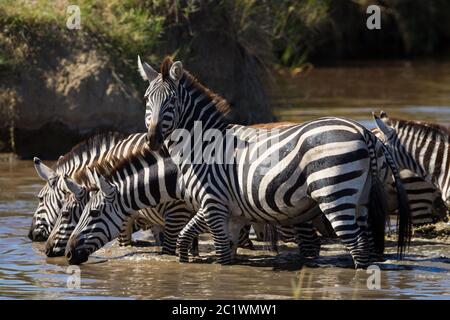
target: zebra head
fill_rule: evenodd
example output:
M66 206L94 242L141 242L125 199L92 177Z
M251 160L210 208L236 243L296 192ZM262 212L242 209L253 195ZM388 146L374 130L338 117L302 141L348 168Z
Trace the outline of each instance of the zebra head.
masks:
M381 112L379 117L373 114L376 124L378 128L382 133L380 138L388 147L391 152L393 157L400 169L407 169L417 174L424 179L429 181L430 177L427 175L426 171L414 157L407 149L404 143L402 143L401 139L397 130L396 125L388 116L383 110Z
M80 185L66 175L63 180L67 188L70 192L65 201L59 214L54 227L46 243L45 252L48 257L64 256L63 255L70 236L78 223L79 219L84 208L89 199L89 192L86 187Z
M66 193L62 186L62 180L58 174L54 170L47 166L39 159L35 157L34 160L34 165L38 175L42 179L47 182L37 195L39 201L38 206L33 216L32 223L29 231L28 236L32 241L45 241L48 237L53 227L65 197Z
M149 85L144 96L146 107L145 124L148 130L147 139L150 149L156 151L160 149L164 141L176 127L181 110L182 103L180 101L178 86L183 74L183 67L180 61L174 62L169 58L165 59L162 64L160 74L145 62L142 63L138 55L138 68L143 79L149 81Z
M380 117L373 114L377 126L382 133L382 139L388 147L392 154L398 166L402 169L407 169L415 173L420 177L427 181L432 183L441 191L442 199L449 208L450 204L450 184L442 182L448 180L446 175L450 174L446 170L448 164L443 162L445 158L444 155L448 151L449 141L449 134L447 129L444 129L434 124L394 119L389 118L385 112L381 111ZM443 150L439 157L439 149Z
M99 190L91 192L90 199L86 204L76 227L69 239L65 252L66 257L70 264L80 264L88 260L89 255L117 237L120 233L122 225L129 215L122 213L119 204L119 195L117 186L102 176L95 172L94 174L96 181Z

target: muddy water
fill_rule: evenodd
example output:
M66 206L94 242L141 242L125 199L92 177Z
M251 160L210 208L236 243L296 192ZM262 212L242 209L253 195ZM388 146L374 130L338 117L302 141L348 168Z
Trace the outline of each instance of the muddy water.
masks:
M437 122L445 125L450 124L450 62L422 61L417 62L401 61L387 62L379 61L369 63L349 63L344 67L310 68L296 76L283 75L275 78L277 85L273 86L272 94L277 116L282 120L303 121L322 116L341 116L353 118L370 127L374 126L370 112L383 110L392 116Z
M189 264L179 264L174 257L161 256L152 241L141 241L137 247L121 248L114 243L97 252L80 269L80 288L70 275L64 258L45 258L43 243L32 243L26 236L37 201L35 196L42 185L29 161L0 162L0 298L64 299L77 298L131 299L154 298L178 298L299 299L395 299L399 298L450 299L450 245L444 242L415 239L404 261L396 260L394 243L390 240L387 245L387 261L378 265L381 270L378 289L366 270L352 270L349 256L338 243L323 244L321 258L315 261L301 260L293 246L280 246L279 255L269 252L264 244L255 242L257 251L241 250L238 262L232 266L220 266L213 263L214 254L209 238L203 238L200 245L201 257ZM353 65L343 68L324 68L311 70L307 77L303 75L283 81L282 85L285 89L283 97L274 93L274 102L279 107L276 111L281 120L304 121L318 116L335 115L351 117L371 126L370 112L381 107L393 115L450 124L450 64L423 62L419 65L404 62L387 64ZM146 236L138 233L137 238Z
M255 242L258 251L240 250L241 256L235 266L220 266L213 263L213 248L209 239L203 238L201 242L201 256L190 264L179 264L174 257L161 256L151 240L141 240L135 248L120 248L114 243L99 251L81 268L80 288L74 288L64 258L45 258L43 243L32 243L26 236L36 202L35 196L42 183L35 176L31 161L16 161L12 163L0 163L0 298L66 299L71 298L119 298L130 299L153 298L205 298L288 299L297 298L302 299L417 298L450 299L450 245L439 241L415 240L405 261L400 262L395 259L393 243L388 242L388 260L380 265L380 289L369 290L367 284L369 274L363 270L352 270L350 258L339 244L329 243L324 245L322 250L323 256L317 261L301 260L293 246L280 246L278 256L268 250L264 244Z

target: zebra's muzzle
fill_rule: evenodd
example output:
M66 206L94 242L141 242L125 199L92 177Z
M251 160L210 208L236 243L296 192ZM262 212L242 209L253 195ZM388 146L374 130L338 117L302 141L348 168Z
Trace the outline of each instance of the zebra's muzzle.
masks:
M66 257L70 265L78 265L83 263L87 261L89 256L89 254L88 250L81 248L82 249L71 250L73 249L66 250Z
M43 242L47 240L48 236L47 232L42 228L36 228L30 230L28 236L30 240L38 242Z
M77 241L77 234L72 234L69 240L65 250L65 254L66 258L71 265L78 265L83 263L87 261L90 254L88 250L84 247L80 247L84 241L82 240L81 242Z
M64 256L64 249L56 247L54 242L52 238L49 238L46 243L45 248L45 253L47 257L53 257Z
M153 128L155 129L149 128L149 129L146 136L149 147L152 151L159 151L164 141L164 138L161 130L159 127Z

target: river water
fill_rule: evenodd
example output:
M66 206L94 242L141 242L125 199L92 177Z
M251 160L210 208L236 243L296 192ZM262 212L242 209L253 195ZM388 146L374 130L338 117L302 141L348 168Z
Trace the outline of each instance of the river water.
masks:
M265 244L256 242L256 251L238 249L241 257L234 266L221 266L214 263L211 241L206 237L202 238L200 249L202 255L191 264L179 264L175 257L160 256L152 241L141 241L140 246L121 248L113 243L95 253L79 270L79 284L63 258L45 258L43 243L33 243L26 237L37 203L36 195L42 186L30 161L0 162L0 298L65 299L85 299L89 298L114 299L172 298L271 299L398 299L416 298L425 299L450 299L450 243L434 240L414 239L404 261L396 260L394 243L389 240L387 246L387 261L379 265L379 279L377 270L355 270L351 268L350 257L338 243L324 243L320 258L315 261L301 260L294 246L280 246L278 255L270 251ZM335 115L350 117L372 127L370 112L383 109L391 115L405 118L434 121L446 125L450 124L450 64L441 62L392 62L390 63L354 64L343 67L317 68L299 76L277 79L284 89L282 95L273 90L273 102L277 106L276 113L281 120L302 121L320 116Z

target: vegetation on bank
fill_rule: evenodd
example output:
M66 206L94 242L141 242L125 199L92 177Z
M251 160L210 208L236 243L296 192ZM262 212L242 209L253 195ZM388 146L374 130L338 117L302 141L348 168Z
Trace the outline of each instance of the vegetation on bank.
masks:
M171 54L181 58L196 75L215 90L222 93L238 111L234 116L235 122L252 123L272 120L265 88L268 84L266 72L276 66L294 68L309 62L318 63L336 59L410 57L419 57L440 54L448 48L450 37L450 1L444 0L417 1L413 0L260 0L79 0L74 2L66 0L2 0L0 4L0 114L6 114L0 128L8 127L6 136L0 133L4 145L12 145L5 140L15 140L8 136L15 131L8 126L14 125L17 116L10 101L20 101L21 97L15 94L11 84L15 80L20 81L27 69L35 67L37 61L41 68L50 67L59 60L57 56L48 61L50 48L58 47L55 54L75 48L79 50L100 50L109 57L111 66L122 81L140 92L145 87L136 72L136 57L137 53L156 65L164 55ZM81 11L81 30L69 30L65 27L67 16L66 10L69 4L78 4ZM366 29L367 7L372 3L381 7L381 30L370 30Z
M136 52L144 53L149 60L156 62L167 52L180 55L189 53L198 39L211 32L218 33L266 63L292 67L311 60L326 60L339 58L410 57L441 53L448 46L450 38L450 2L446 0L417 1L413 0L288 0L284 1L262 0L99 0L78 0L73 3L80 6L82 31L87 32L96 40L118 61L134 68ZM55 35L55 25L62 29L67 18L66 9L71 2L64 0L37 0L33 1L19 0L3 0L0 5L0 22L4 34L6 29L19 34L22 30L49 35ZM368 16L366 10L369 4L377 4L381 7L382 30L368 30L365 23ZM0 50L0 66L13 65L21 62L20 47L14 52L5 51L5 40L2 36ZM63 33L67 30L58 30Z

